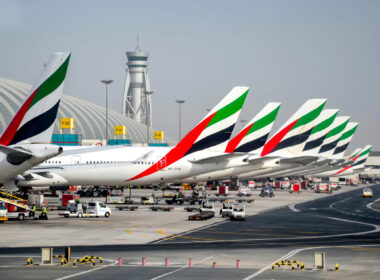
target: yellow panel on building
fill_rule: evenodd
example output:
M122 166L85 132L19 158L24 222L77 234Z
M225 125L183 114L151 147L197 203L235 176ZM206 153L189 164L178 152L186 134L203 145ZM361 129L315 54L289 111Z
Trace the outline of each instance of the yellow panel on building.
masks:
M126 126L115 126L114 129L114 134L117 135L126 135L127 131Z
M157 140L164 140L164 131L154 131L154 139Z
M61 129L74 129L75 127L75 119L73 118L61 118Z

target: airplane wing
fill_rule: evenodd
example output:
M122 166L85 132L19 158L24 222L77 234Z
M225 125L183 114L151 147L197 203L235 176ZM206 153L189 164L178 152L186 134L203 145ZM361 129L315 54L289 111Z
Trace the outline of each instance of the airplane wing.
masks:
M286 158L280 159L280 163L292 163L305 165L313 162L319 159L319 157L315 156L297 156L299 157Z
M218 161L230 160L230 159L242 157L243 156L247 154L245 153L222 153L224 154L220 154L206 157L200 158L189 159L188 161L195 164L201 164L212 163Z

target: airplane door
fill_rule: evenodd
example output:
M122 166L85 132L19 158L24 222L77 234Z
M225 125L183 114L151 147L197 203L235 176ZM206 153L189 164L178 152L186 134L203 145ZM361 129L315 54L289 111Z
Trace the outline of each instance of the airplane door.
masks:
M81 157L77 155L76 155L72 157L72 164L80 164L81 162Z

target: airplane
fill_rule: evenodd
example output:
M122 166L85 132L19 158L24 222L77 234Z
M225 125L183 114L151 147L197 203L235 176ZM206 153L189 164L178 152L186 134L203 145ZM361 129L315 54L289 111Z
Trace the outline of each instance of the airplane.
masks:
M54 53L47 62L41 74L30 91L27 98L10 123L0 137L0 183L5 187L7 191L12 191L17 189L12 178L48 159L62 153L62 148L56 145L50 144L56 117L61 97L70 57L70 53Z
M281 103L275 102L270 102L244 126L240 132L228 142L225 151L227 153L239 153L260 154L261 151L265 143L276 118L281 105ZM260 168L261 163L257 164L246 164L239 166L231 167L226 169L200 174L174 181L173 183L192 183L216 180L229 177L241 172L251 171L254 167Z
M316 160L317 156L306 156L302 154L302 152L318 118L326 103L327 99L310 99L302 105L300 109L289 118L280 128L265 144L260 154L256 156L256 160L263 160L267 163L262 168L245 173L241 173L236 176L237 179L249 179L257 176L261 178L263 174L280 171L305 165ZM249 161L254 161L254 158L250 158Z
M231 140L227 146L226 152L233 153L244 151L249 153L248 165L246 164L208 173L199 174L190 178L184 178L174 183L185 182L189 183L225 179L230 179L230 177L235 177L248 172L258 172L279 166L279 162L285 160L289 160L289 154L286 149L291 149L293 146L306 141L305 132L313 126L313 123L320 113L326 101L325 99L311 99L304 103L296 113L290 118L286 124L292 124L298 122L298 125L294 124L294 131L291 130L284 132L280 137L284 138L285 143L280 139L275 139L279 141L274 145L273 149L277 149L276 145L283 145L284 149L280 148L277 156L269 156L261 157L262 152L265 147L267 138L276 116L280 105L279 103L270 103L261 111ZM286 133L291 132L291 137ZM266 126L262 127L263 122ZM282 159L278 154L281 153Z
M224 169L232 166L245 164L248 155L241 153L225 153L227 145L249 90L249 87L235 87L174 147L134 147L126 146L98 147L67 151L49 161L49 160L23 174L25 179L17 181L18 186L42 186L87 185L116 185L120 186L164 183L169 181L216 170Z
M333 170L313 174L314 177L343 177L348 175L352 175L367 170L365 167L365 164L369 156L370 150L371 152L372 146L370 145L366 145L357 155L350 159L350 162L346 165Z
M346 126L349 119L348 117L336 117L338 110L331 110L333 111L323 110L320 116L320 122L314 128L310 137L311 138L305 146L303 153L305 155L316 156L317 159L309 164L294 168L288 169L273 173L265 174L268 177L277 177L302 175L311 170L322 168L329 168L330 164L334 159L338 159L338 157L331 158L337 144Z

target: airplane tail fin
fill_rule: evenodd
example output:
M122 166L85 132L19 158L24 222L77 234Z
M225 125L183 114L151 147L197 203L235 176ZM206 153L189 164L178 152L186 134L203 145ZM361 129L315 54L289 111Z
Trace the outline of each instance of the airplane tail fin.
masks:
M367 145L362 149L361 149L359 153L354 157L352 159L353 163L349 165L344 167L334 174L335 175L343 175L346 171L359 169L363 168L369 156L372 147L371 145Z
M322 110L326 103L326 99L310 99L304 103L282 127L268 140L263 149L260 156L265 156L271 153L285 149L293 154L297 154L301 153L312 130L316 119L320 114Z
M330 157L332 156L335 149L336 148L340 138L350 119L350 117L343 116L342 118L341 116L336 118L331 127L329 132L326 136L321 147L320 148L318 155L321 156L326 157Z
M351 161L358 155L361 150L360 148L356 148L347 158L347 160L351 160Z
M354 122L349 122L343 132L335 149L333 153L333 156L339 158L343 158L343 156L355 133L359 124L360 123Z
M26 100L3 133L0 138L0 145L6 146L21 143L50 143L56 117L61 97L70 57L70 53L55 53L50 58L44 68L40 77L31 90Z
M167 167L182 158L193 153L207 149L224 152L229 139L239 116L249 90L249 87L235 87L191 130L175 147L174 147L160 160L141 173L128 180L135 180Z
M245 152L260 153L266 141L274 122L276 118L281 105L281 103L275 102L270 102L237 134L234 138L230 140L227 146L225 151L226 153L239 152Z
M309 137L303 150L303 152L309 155L317 155L320 148L325 138L339 111L340 110L334 109L324 109L318 117L315 122L316 124L311 132Z

